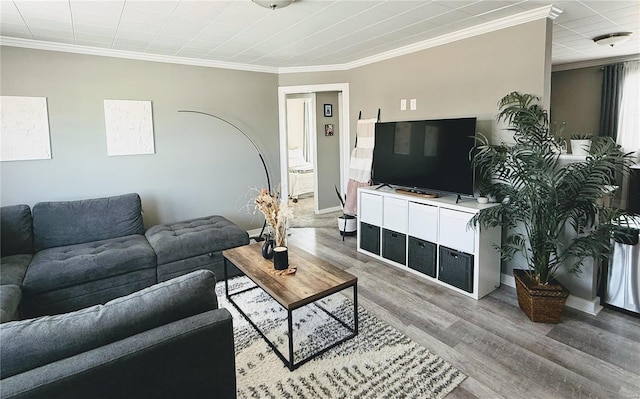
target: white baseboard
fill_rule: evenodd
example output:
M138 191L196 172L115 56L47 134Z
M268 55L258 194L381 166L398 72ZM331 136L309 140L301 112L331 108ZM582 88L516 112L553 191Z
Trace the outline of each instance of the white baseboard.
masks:
M600 304L600 297L595 297L594 299L590 300L575 296L569 295L565 303L565 305L574 309L587 313L591 315L597 315L603 308ZM514 287L515 289L515 280L513 276L501 273L501 283L507 286Z
M515 280L513 276L502 273L501 274L501 279L500 277L501 283L502 284L503 284L507 286L515 288Z
M342 208L340 206L336 206L331 208L326 208L318 211L316 214L324 214L342 210Z

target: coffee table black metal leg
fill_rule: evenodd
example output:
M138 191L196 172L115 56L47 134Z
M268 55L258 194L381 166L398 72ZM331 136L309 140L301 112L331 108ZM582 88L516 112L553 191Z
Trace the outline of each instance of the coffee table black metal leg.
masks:
M225 294L227 298L229 298L228 279L228 272L227 267L228 262L226 258L223 258L223 265L225 284Z
M358 302L357 297L358 299L357 292L357 284L353 284L353 294L354 314L354 336L358 334Z
M293 335L292 311L289 308L288 313L288 327L289 349L289 361L288 368L292 371L294 370L294 366Z

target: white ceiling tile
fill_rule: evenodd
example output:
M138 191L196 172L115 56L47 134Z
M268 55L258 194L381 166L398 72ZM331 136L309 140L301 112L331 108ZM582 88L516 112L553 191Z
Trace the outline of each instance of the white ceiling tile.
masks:
M627 8L632 7L640 7L640 3L636 0L637 1L611 0L605 0L603 1L582 1L583 4L599 13L610 13L613 11Z
M206 48L190 47L182 47L175 55L180 57L195 58L200 58L204 57L208 52L209 54L210 49Z
M595 15L593 11L579 2L577 1L572 1L568 2L564 2L563 4L556 4L563 12L557 17L555 21L559 23L563 23L569 21L590 17ZM553 4L556 5L555 1Z
M161 30L163 26L161 25L155 25L127 20L125 22L124 20L119 23L118 30L125 30L142 32L149 33L158 34Z
M574 28L575 31L581 34L589 35L594 34L602 34L608 32L617 31L619 27L607 21L599 23L582 26L579 26Z
M174 29L178 31L186 32L192 35L199 32L205 28L210 24L210 20L199 18L190 18L178 16L174 15L167 20L165 26L164 24L164 29Z
M258 6L249 1L236 1L223 11L225 12L219 17L224 19L225 23L230 24L235 24L243 26L246 26L249 21L255 21L268 16L268 15L274 11L272 10ZM275 12L286 11L286 9L276 10Z
M234 2L230 1L181 1L175 9L172 16L194 19L212 20L216 18Z
M26 26L23 19L20 15L19 13L7 13L4 12L0 13L0 24L8 24L21 25Z
M640 2L636 2L635 6L625 8L612 11L606 14L606 17L614 21L618 21L618 18L622 18L632 16L636 16L640 17ZM640 21L640 19L637 20Z
M119 19L125 3L124 1L118 1L114 0L110 1L98 1L76 0L70 0L70 7L74 20L76 19L78 14L85 14L107 19Z
M103 27L103 26L115 28L119 25L120 19L118 18L112 18L102 17L97 15L82 13L74 13L73 18L73 23L88 26L92 26Z
M181 46L176 46L160 44L156 44L158 45L152 45L147 47L145 51L153 54L168 55L174 55L180 50Z
M31 39L33 39L31 33L24 24L20 24L4 23L4 22L0 24L0 35L4 36Z
M156 36L155 32L144 31L123 29L119 29L116 36L117 39L123 39L139 41L148 43L153 40Z
M189 40L183 37L179 37L162 35L159 35L151 42L150 47L160 44L170 46L177 46L181 48L187 44Z
M594 15L589 17L568 21L563 22L559 24L567 28L574 29L577 27L590 25L605 22L609 22L600 15Z
M90 46L98 47L111 46L113 40L113 36L108 36L93 34L88 34L79 32L75 32L75 44L79 45Z
M66 31L58 30L43 28L31 28L32 34L33 32L34 40L57 41L59 40L64 43L73 43L73 33L70 31Z
M99 35L112 36L116 34L117 29L117 25L113 26L101 25L93 25L77 23L74 23L74 31L77 33L94 34Z
M139 43L135 41L117 40L112 47L115 50L129 51L136 52L147 52L147 43Z
M471 0L467 1L377 0L365 1L343 0L300 0L288 7L274 11L259 7L248 0L167 1L107 0L32 1L18 0L14 2L2 1L0 34L11 37L30 38L28 27L32 28L38 40L78 44L99 47L132 51L239 62L265 66L321 65L352 62L361 58L425 40L524 11L552 4L550 0ZM557 0L552 3L565 11L554 21L553 52L554 62L637 52L639 42L635 37L627 44L611 50L594 47L590 38L600 32L630 30L640 35L640 1Z

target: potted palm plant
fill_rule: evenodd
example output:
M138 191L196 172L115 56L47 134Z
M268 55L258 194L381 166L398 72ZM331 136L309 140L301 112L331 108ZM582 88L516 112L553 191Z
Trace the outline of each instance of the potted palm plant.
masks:
M505 227L506 234L499 249L502 259L511 261L519 254L526 260L526 270L514 270L519 305L532 321L558 323L569 291L554 279L562 272L579 273L585 260L590 258L599 263L609 254L611 235L617 224L624 223L626 217L623 211L602 206L600 198L610 193L613 172L628 172L633 162L630 154L624 154L611 138L593 138L590 153L583 162L560 164L559 144L549 127L547 112L541 106L538 96L513 92L501 99L497 119L506 122L513 133L514 144L491 145L485 136L479 135L474 158L477 175L487 183L483 189L498 200L498 205L481 211L470 222L475 225ZM573 238L567 241L565 235L567 229L571 229Z
M573 155L588 155L590 151L591 141L592 136L588 133L581 133L577 132L570 135L571 150Z

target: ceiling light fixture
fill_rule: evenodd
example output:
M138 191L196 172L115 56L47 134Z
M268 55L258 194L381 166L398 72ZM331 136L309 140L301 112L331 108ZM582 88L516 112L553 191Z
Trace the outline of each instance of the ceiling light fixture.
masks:
M296 0L252 0L254 3L260 6L265 8L269 8L272 10L278 9L286 7L295 1Z
M599 36L594 38L593 41L598 44L604 46L608 46L613 47L621 44L629 40L633 32L619 32L617 33L613 33Z

